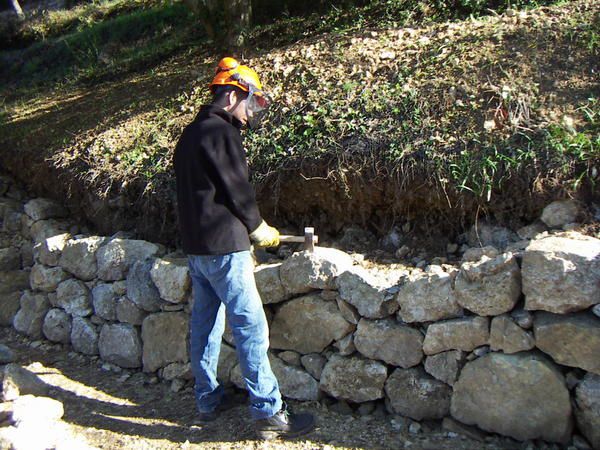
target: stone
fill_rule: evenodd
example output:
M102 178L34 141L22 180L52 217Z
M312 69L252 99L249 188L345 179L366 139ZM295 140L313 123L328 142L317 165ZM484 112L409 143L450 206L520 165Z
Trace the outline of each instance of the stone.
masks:
M219 357L219 361L217 371L217 379L222 383L226 385L231 383L231 374L234 367L238 364L238 360L236 350L232 347L222 342Z
M162 374L162 378L168 381L171 381L175 379L189 380L193 380L194 378L191 368L191 363L172 363L168 365L163 369Z
M451 413L453 418L468 425L476 425L484 430L512 437L518 440L541 439L547 441L565 443L569 440L572 428L571 405L564 378L557 368L549 361L539 355L530 353L521 353L510 355L499 353L490 353L465 365L454 387L451 403Z
M49 391L49 386L45 383L34 373L27 369L17 364L11 363L4 367L2 382L2 393L3 401L11 401L16 399L20 396L29 394L39 396L47 396Z
M21 269L21 256L19 250L13 247L9 247L0 249L0 271L6 271L17 270Z
M600 318L600 304L596 305L592 308L592 313L596 316Z
M483 258L477 262L464 262L455 281L454 290L457 302L464 308L480 316L495 316L512 310L518 301L521 294L521 273L515 257L510 253L504 253L493 259Z
M600 448L600 376L596 374L588 373L579 384L576 389L575 395L574 410L577 424L580 431L589 442L594 449Z
M289 301L282 305L275 315L270 328L270 347L276 349L293 350L303 354L320 352L335 340L340 339L354 330L354 326L343 319L335 303L324 300L318 295L312 294Z
M98 274L99 278L106 281L113 281L125 279L130 268L136 261L143 260L159 255L162 251L158 245L143 240L125 239L115 238L105 245L99 248L97 252Z
M283 396L289 398L302 401L314 401L319 399L319 383L305 371L300 368L286 364L280 359L272 357L270 360L272 370L279 383L280 390Z
M442 421L442 428L447 431L462 435L470 439L481 442L484 442L487 436L484 432L475 427L468 426L459 422L455 420L450 417L444 417Z
M462 316L463 310L456 300L452 288L453 276L446 272L432 273L426 273L415 269L400 288L396 298L400 308L398 316L403 321L409 323L434 321Z
M318 380L320 380L323 369L327 361L325 357L319 354L315 353L310 354L301 356L301 364L312 377Z
M53 267L59 265L61 255L68 242L73 236L69 233L63 233L49 237L36 245L34 251L36 257L42 264Z
M475 247L467 249L463 254L462 259L463 262L476 262L485 256L491 259L497 257L500 253L495 247L489 246L483 247Z
M34 221L56 218L63 218L67 216L67 210L61 205L49 199L43 198L38 198L28 201L24 206L24 212Z
M354 335L354 343L358 351L368 358L380 360L392 365L407 368L417 365L423 360L423 336L419 331L408 326L400 324L392 319L369 320L363 318L359 323L356 331Z
M451 386L453 386L461 370L465 363L465 354L461 351L453 350L428 356L427 357L424 365L425 371L437 379Z
M316 247L313 253L305 251L295 253L283 262L280 268L280 277L283 285L289 294L299 294L306 293L316 289L335 289L335 278L340 274L353 266L353 261L351 256L337 249L321 247Z
M31 237L34 243L37 244L42 242L50 237L62 234L68 231L70 225L63 221L59 221L52 219L47 220L41 220L36 222L31 225L30 232Z
M135 262L130 269L127 278L126 284L127 288L127 297L132 301L140 308L148 312L156 312L160 310L161 303L160 294L150 275L150 271L153 265L153 260L148 260Z
M10 293L0 293L0 326L12 326L14 318L18 311L20 307L20 299L22 294L18 291Z
M341 299L347 302L356 308L361 316L372 319L384 318L393 314L398 310L398 304L395 300L393 295L388 292L389 286L382 285L382 280L378 280L367 271L361 267L355 267L350 270L343 271L337 278L337 284Z
M45 422L59 421L63 416L64 412L63 404L57 400L43 396L35 396L40 394L33 395L31 394L21 396L14 401L12 408L12 420L17 426L25 422L34 422L38 424Z
M496 351L500 350L508 354L530 350L535 347L535 340L532 334L524 330L515 323L507 313L492 319L490 331L490 346L492 351Z
M90 320L79 316L74 316L72 321L71 336L71 343L75 351L89 355L96 355L99 353L98 344L99 335L96 327Z
M116 317L119 322L128 323L132 325L141 325L149 313L137 307L136 304L126 297L120 297L116 302Z
M66 272L60 267L50 267L39 264L35 264L31 270L30 277L30 285L32 289L47 292L55 292L59 284L66 279L70 278L70 274Z
M277 355L279 359L280 359L286 363L293 366L300 367L301 365L301 356L299 353L292 351L285 351L281 352Z
M547 231L547 227L542 221L537 221L529 225L522 227L517 230L517 234L521 239L526 240L530 240L535 239L539 235Z
M339 298L336 298L336 302L339 310L345 320L355 325L360 321L361 317L356 308ZM329 291L322 291L325 292L331 292Z
M62 253L59 260L59 264L62 268L71 273L81 280L90 281L97 277L97 261L96 254L98 250L106 241L106 237L91 236L93 237L81 238L79 239L75 238L68 241L63 249Z
M3 344L0 344L0 365L2 365L14 362L16 360L16 356L13 350L9 347Z
M524 253L522 265L523 291L525 298L525 310L543 310L555 313L564 314L586 309L600 302L600 239L594 238L571 232L560 235L555 235L533 240Z
M26 335L34 339L38 339L43 338L42 329L44 318L50 307L48 300L43 294L34 294L30 291L25 291L21 297L20 302L21 307L13 319L13 327L20 333Z
M255 268L254 273L257 288L263 304L279 303L287 299L287 295L280 278L279 272L281 263L274 264L262 265Z
M85 317L89 316L93 313L93 309L90 292L86 284L79 280L75 279L68 279L59 284L56 292L57 296L57 305L62 308L68 313L73 316Z
M106 320L115 321L117 317L116 311L117 297L113 289L112 284L100 283L93 288L91 293L94 312L96 315Z
M183 258L163 258L165 259L156 258L153 263L150 273L152 280L158 289L161 298L172 303L181 303L187 300L191 286L191 279L188 270L187 259Z
M579 208L577 204L574 200L568 199L564 200L554 201L545 207L540 218L542 222L551 228L560 228L567 224L575 222L579 213Z
M185 387L186 383L184 380L178 379L174 379L171 384L170 389L173 392L178 392L180 391Z
M321 375L320 382L320 389L337 399L345 400L355 402L365 402L379 399L384 397L383 389L387 376L387 369L385 365L379 362L366 359L354 356L348 357L333 355L326 364Z
M72 324L72 319L66 312L58 308L54 308L49 310L44 319L42 330L45 337L51 341L66 344L70 343L70 339Z
M20 232L23 214L19 212L13 211L6 211L3 217L2 224L2 231L8 233L16 233Z
M385 383L385 390L389 405L393 413L409 417L415 420L432 419L441 419L449 413L452 389L446 384L432 378L420 367L405 369L395 369Z
M338 350L338 353L342 356L348 356L355 352L356 348L354 344L354 340L353 333L351 333L339 340L334 343L334 347Z
M473 226L467 235L467 242L470 247L481 247L492 246L498 249L505 249L509 243L519 240L518 236L512 231L504 227L494 226L490 224L482 223Z
M138 331L134 326L127 324L104 324L101 329L98 344L100 357L105 361L123 368L136 368L141 366L142 360L142 345Z
M426 355L430 355L449 350L454 350L471 351L477 347L488 343L489 335L489 318L475 316L450 320L429 325L423 344L423 350Z
M590 372L600 374L600 319L589 312L583 312L567 315L560 315L544 312L536 312L534 318L534 333L537 347L545 353L551 356L557 363L572 367L578 367Z
M531 312L521 309L515 309L510 314L514 321L522 328L528 330L533 327L533 315Z
M30 272L26 270L21 270L17 271L12 271L0 272L0 294L7 294L19 291L22 291L30 288Z
M173 362L187 362L189 359L187 345L189 321L188 315L182 312L165 312L152 314L146 317L142 324L143 357L142 358L144 372L152 372Z

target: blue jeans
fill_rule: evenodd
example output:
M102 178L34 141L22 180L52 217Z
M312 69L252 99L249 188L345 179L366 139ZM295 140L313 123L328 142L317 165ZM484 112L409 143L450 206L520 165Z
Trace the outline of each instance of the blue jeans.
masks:
M215 410L223 399L223 388L217 380L217 368L222 338L225 326L225 315L232 330L241 369L250 397L250 410L252 418L259 419L270 417L281 409L282 403L278 383L271 369L267 354L269 344L268 327L261 300L256 287L254 276L254 263L249 250L222 255L188 255L188 263L193 286L194 303L191 316L190 329L191 364L195 379L195 393L197 405L200 412L210 412Z

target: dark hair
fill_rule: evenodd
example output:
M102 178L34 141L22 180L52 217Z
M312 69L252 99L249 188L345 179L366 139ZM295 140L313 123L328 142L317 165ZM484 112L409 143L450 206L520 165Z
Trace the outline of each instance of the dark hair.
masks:
M213 104L222 105L225 103L225 99L229 94L230 92L235 91L242 99L246 97L248 93L236 86L230 85L220 85L213 88L213 97L212 102Z

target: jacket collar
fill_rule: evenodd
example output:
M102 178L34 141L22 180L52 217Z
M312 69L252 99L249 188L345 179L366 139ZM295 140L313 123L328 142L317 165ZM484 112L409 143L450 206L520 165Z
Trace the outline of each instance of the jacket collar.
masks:
M235 117L230 113L221 107L213 104L203 105L197 115L195 120L201 119L205 119L211 117L218 117L224 120L232 125L238 129L242 128L243 124L240 120Z

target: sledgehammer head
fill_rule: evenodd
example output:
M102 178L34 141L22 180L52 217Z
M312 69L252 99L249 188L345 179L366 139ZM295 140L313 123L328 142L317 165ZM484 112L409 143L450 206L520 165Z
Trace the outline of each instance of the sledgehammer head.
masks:
M306 227L304 230L304 236L280 235L280 242L285 243L304 243L303 250L311 252L315 251L314 250L314 245L318 243L318 236L314 235L314 227Z

